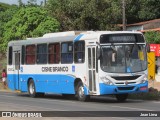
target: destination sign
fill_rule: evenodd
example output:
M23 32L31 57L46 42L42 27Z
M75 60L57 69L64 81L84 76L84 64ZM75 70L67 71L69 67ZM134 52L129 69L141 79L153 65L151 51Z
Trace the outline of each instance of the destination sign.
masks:
M101 35L100 39L100 43L143 43L144 41L144 39L142 35L140 34L104 34L106 35Z

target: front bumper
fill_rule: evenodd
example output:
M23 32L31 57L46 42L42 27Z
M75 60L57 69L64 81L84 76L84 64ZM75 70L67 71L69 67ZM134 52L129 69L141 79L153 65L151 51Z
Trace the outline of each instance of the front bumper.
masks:
M127 94L135 93L148 92L148 81L147 81L144 83L139 84L127 85L116 86L114 85L107 85L103 83L100 84L100 95L111 94L124 94L129 93Z

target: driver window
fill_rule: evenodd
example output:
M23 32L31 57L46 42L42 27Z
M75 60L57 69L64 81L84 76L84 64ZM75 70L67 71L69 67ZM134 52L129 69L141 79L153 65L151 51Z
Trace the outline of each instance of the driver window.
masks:
M138 51L139 53L139 49L138 45L133 45L132 52L131 50L132 54L131 52L131 58L134 59L138 59L139 58Z
M116 55L116 54L114 50L110 47L106 48L104 48L103 51L103 62L104 66L111 66L113 62L115 62L116 57L115 59Z

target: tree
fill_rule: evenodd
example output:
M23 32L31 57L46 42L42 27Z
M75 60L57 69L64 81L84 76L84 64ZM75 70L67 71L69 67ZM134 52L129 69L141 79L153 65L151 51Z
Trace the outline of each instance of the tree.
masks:
M16 5L11 5L13 6L7 6L9 7L5 9L5 10L0 12L0 53L3 48L3 37L2 37L5 31L4 32L4 27L6 23L12 19L13 15L17 12L18 8Z
M160 32L154 31L148 31L150 32L146 32L144 35L147 42L150 43L160 44Z
M28 7L24 8L23 6L13 17L12 20L7 23L4 28L4 32L5 31L3 35L3 43L1 47L2 50L5 51L7 43L12 40L18 40L25 39L28 37L39 37L46 33L51 32L55 32L59 31L59 26L60 26L59 22L55 19L48 16L47 12L42 8L38 7Z
M1 11L0 14L0 27L1 27L6 23L12 19L13 15L17 12L18 8L17 6L13 6L9 8L4 11ZM2 32L1 28L0 31Z
M28 5L29 6L37 6L37 0L29 0L27 1Z
M115 1L109 0L62 0L48 0L46 7L46 8L50 13L51 15L55 17L60 21L61 25L61 31L70 30L112 30L116 28L117 27L116 23L117 24L121 17L121 10L119 4L119 0L113 0Z
M153 19L158 18L160 17L160 1L158 0L126 0L126 12L127 22L128 24L144 21Z
M23 4L22 0L18 0L19 7L23 7L24 6L24 2Z

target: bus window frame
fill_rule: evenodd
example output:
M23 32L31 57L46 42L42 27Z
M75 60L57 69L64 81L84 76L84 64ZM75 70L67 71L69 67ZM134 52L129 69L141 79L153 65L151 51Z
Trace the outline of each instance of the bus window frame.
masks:
M79 64L81 64L85 62L85 41L78 41L74 43L74 63ZM83 53L83 55L82 59L83 57L82 62L78 62L78 58L76 62L76 57L75 57L77 53ZM83 47L82 51L76 50L78 51L75 50L77 42L78 43L82 43Z
M48 47L48 64L55 64L59 64L61 60L61 44L57 42L58 43L49 43L47 47ZM57 48L54 48L55 51L56 49L56 51L53 52L55 53L50 53L50 49L49 51L50 48L50 45L58 46L57 45L59 46L58 50L60 51L57 52ZM51 62L50 61L50 55L54 55L54 58L56 55L56 59L55 60L53 63ZM57 61L57 55L58 57L58 61L59 62L55 62L56 60Z
M21 64L24 65L26 63L26 46L25 45L22 45L22 47L21 47ZM23 49L23 47L25 48ZM23 51L24 50L24 51Z
M9 51L8 54L8 65L13 65L13 46L9 46L8 51Z
M67 42L61 42L61 58L60 56L61 60L61 64L72 64L74 61L74 43L71 41ZM67 62L63 62L62 54L69 54L67 53L72 53L72 61L70 62L71 61ZM68 52L69 50L69 46L67 46L67 52L65 53L63 53L62 49L64 48L62 47L64 43L65 45L67 43L68 44L72 44L72 52Z
M27 52L25 52L26 54L25 59L26 63L25 61L26 65L32 65L36 64L36 59L37 61L36 54L37 46L34 44L29 44L31 45L26 45L25 49L26 47L25 51ZM27 63L27 56L29 55L31 55L29 56L34 55L35 56L34 63ZM34 46L35 47L34 50L35 48L34 53L35 54L28 54L27 51L28 53L27 49L28 46Z
M36 62L37 64L47 64L48 63L48 44L47 43L38 44L36 45ZM40 53L38 52L38 48L39 46L43 46L43 47L45 46L46 47L46 52L45 53ZM43 58L45 57L45 62L42 63L38 61L38 59L39 57L38 56L41 56L40 58L42 57ZM45 56L46 55L46 57ZM43 45L44 45L44 46Z

